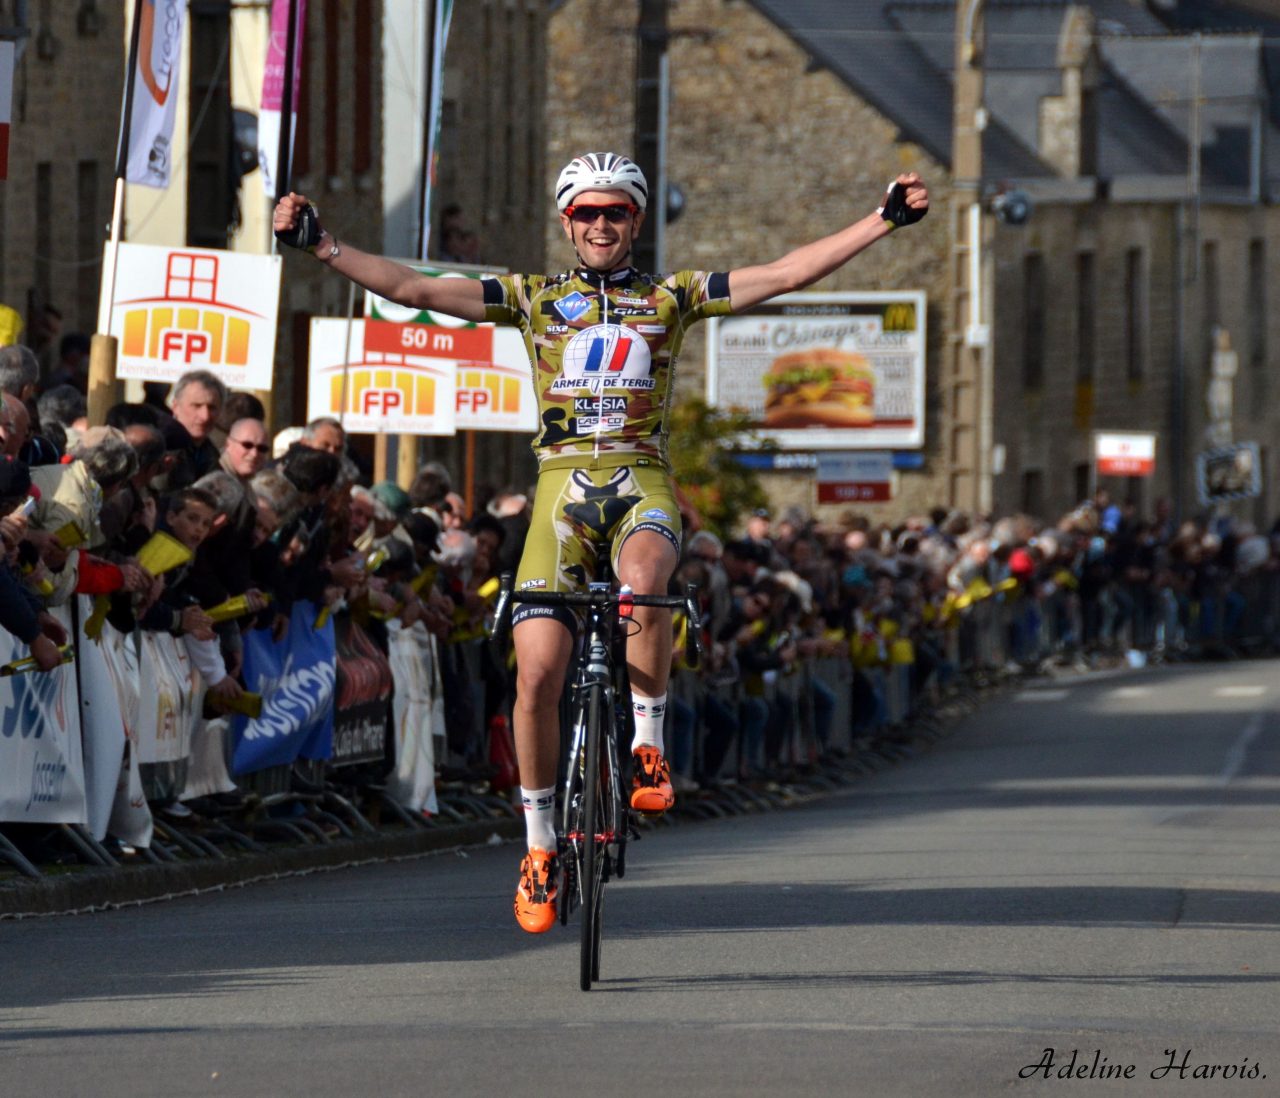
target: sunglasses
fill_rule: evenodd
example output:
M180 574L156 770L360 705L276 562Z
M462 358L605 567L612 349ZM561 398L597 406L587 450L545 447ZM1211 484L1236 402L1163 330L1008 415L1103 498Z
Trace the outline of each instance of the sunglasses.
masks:
M237 439L230 439L234 442L241 446L247 451L251 450L261 454L269 454L271 451L271 447L265 444L256 444L245 440Z
M608 223L617 224L627 221L638 211L638 207L633 204L615 204L602 206L586 205L570 205L565 208L565 214L572 220L579 223L593 224L602 214Z

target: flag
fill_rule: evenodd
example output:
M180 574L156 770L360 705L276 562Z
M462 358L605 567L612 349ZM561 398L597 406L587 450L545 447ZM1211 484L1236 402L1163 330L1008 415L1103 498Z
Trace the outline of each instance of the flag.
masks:
M11 116L12 92L15 58L15 44L10 41L0 41L0 179L7 179L9 137Z
M124 176L127 181L162 189L168 186L172 160L172 139L178 102L180 63L187 0L138 0L135 17L139 22L136 54L131 60L132 71L126 84L126 109L130 123L121 138L127 142Z
M276 199L276 178L285 82L285 72L289 27L290 0L272 0L270 29L258 121L258 155L264 189L268 199ZM291 159L296 129L302 60L303 29L305 25L306 0L296 0L297 10L293 64L292 106L289 150Z
M425 258L428 253L431 226L430 217L431 196L436 176L442 103L444 58L451 21L453 0L435 0L432 33L432 44L428 110L429 126L427 135L426 168L421 195L420 236L420 255Z

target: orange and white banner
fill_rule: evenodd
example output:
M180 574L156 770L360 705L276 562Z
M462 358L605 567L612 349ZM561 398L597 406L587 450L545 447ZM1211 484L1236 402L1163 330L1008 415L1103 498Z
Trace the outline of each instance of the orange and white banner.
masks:
M281 264L280 257L206 249L120 244L110 333L119 339L117 377L172 382L191 369L209 369L234 389L267 390L272 388Z
M10 41L0 41L0 179L7 179L9 141L12 104L12 89L14 77L15 55L15 44Z
M396 433L439 436L456 434L456 364L452 360L424 355L365 349L364 321L314 317L311 322L307 419L328 417L341 418L347 431L357 433Z
M366 292L365 311L369 319L362 330L364 350L451 360L457 364L456 395L456 429L534 433L539 426L529 357L522 334L516 328L464 321L447 315L398 304ZM476 270L460 271L407 264L428 277L482 277Z
M140 20L139 42L133 77L133 94L125 175L126 181L162 189L168 186L173 153L172 140L180 88L179 74L187 0L137 0L139 6L135 17Z

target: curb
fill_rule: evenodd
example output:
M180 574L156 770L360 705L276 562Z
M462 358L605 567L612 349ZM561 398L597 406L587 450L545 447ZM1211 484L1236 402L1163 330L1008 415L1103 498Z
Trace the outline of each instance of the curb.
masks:
M305 874L416 857L435 852L486 844L495 835L505 840L523 835L523 820L496 818L417 831L355 839L335 839L323 845L310 845L182 863L147 864L117 868L88 868L41 881L19 879L0 888L0 919L78 914L146 903Z

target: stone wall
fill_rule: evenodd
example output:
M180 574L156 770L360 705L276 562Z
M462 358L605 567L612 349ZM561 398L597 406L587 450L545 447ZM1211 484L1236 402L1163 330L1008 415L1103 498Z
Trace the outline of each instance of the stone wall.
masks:
M48 301L64 312L63 331L94 331L103 245L111 212L112 188L124 70L124 18L121 4L99 4L96 34L86 24L77 29L76 4L31 5L32 35L27 39L14 78L8 178L0 184L0 301L26 315L29 299ZM11 24L10 4L0 5L0 24ZM80 201L86 191L93 201Z
M671 8L669 178L682 186L688 200L685 215L667 231L668 266L719 270L771 261L799 245L843 227L877 206L888 181L902 171L918 170L930 183L935 213L918 226L887 239L813 288L819 290L924 289L929 299L929 377L938 376L945 313L948 181L942 168L915 145L901 141L893 125L826 70L812 68L810 57L779 29L742 0L683 0ZM553 268L572 263L572 255L549 210L555 174L576 153L604 149L631 153L637 5L595 0L570 0L550 19L547 130L547 257ZM940 397L932 384L928 391L926 469L901 475L899 499L868 511L889 516L923 509L939 499L945 479L941 464ZM703 392L705 373L705 338L697 329L685 344L678 383L682 392ZM812 478L803 474L776 474L765 479L777 503L812 504Z

